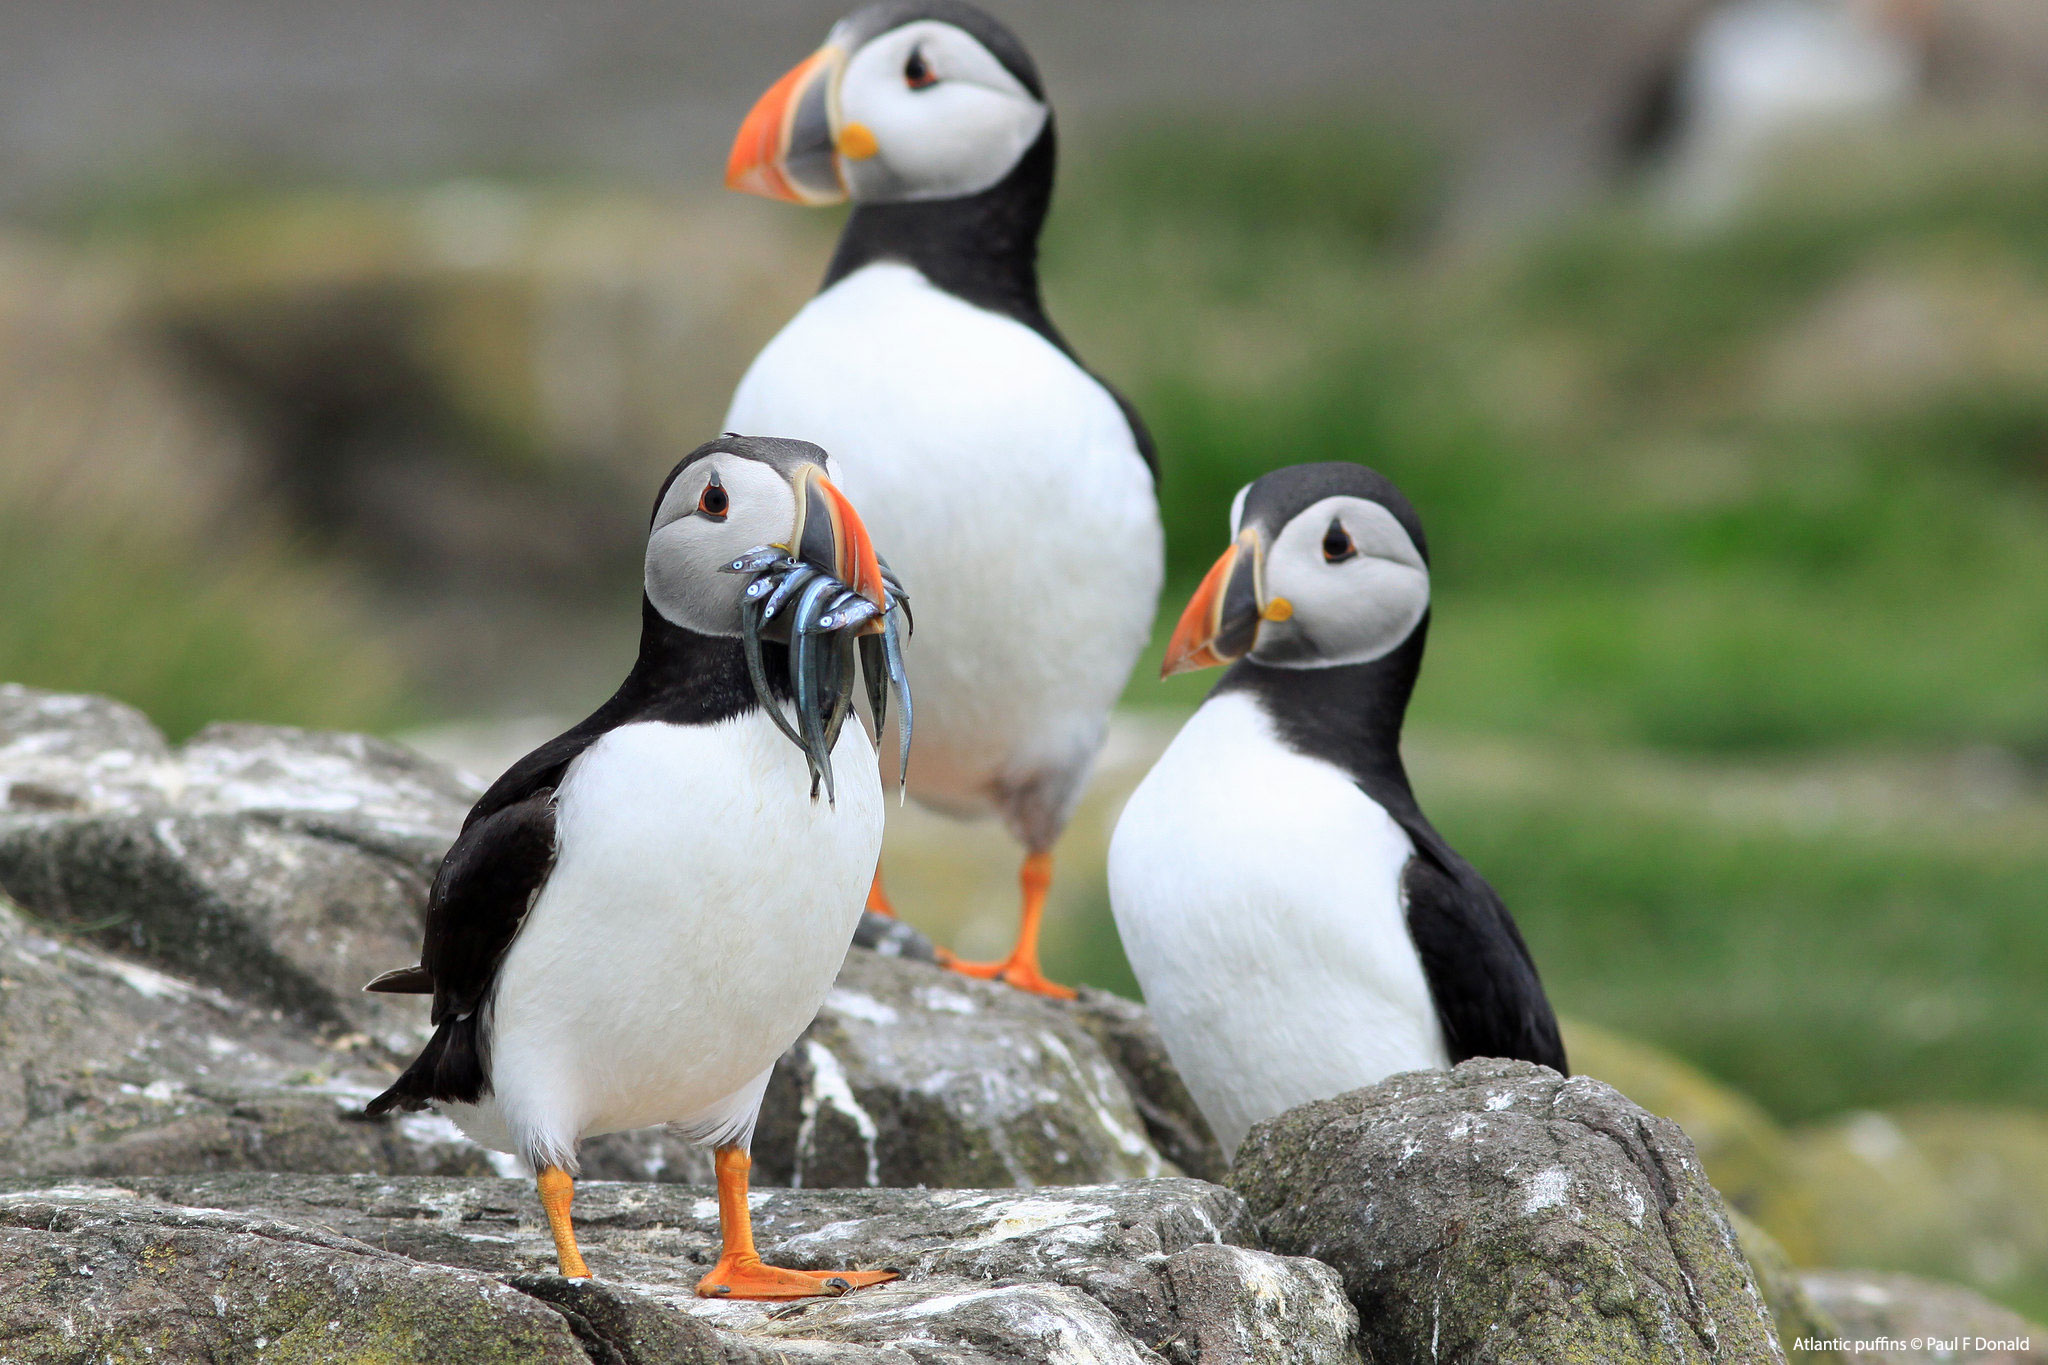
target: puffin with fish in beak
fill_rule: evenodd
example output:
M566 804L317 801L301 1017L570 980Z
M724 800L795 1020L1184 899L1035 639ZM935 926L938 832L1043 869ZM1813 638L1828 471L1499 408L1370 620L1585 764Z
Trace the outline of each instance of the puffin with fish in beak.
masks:
M1055 175L1054 120L1038 70L1013 33L962 0L886 0L847 15L819 50L774 84L743 120L726 173L731 188L805 205L853 203L820 293L761 351L734 394L726 425L786 432L829 447L853 496L918 594L919 631L908 660L918 679L919 739L908 788L921 804L957 816L997 815L1023 849L1020 932L1001 961L947 964L1039 993L1071 996L1042 972L1038 943L1053 853L1103 742L1108 717L1150 635L1164 569L1151 440L1133 408L1079 360L1043 308L1035 259ZM878 871L870 906L888 912Z
M894 1278L884 1270L817 1273L766 1266L754 1248L747 1199L750 1139L772 1066L815 1016L846 954L881 843L883 800L877 755L860 723L847 724L858 673L878 718L894 692L906 748L911 715L898 635L906 598L830 473L827 452L805 441L726 435L685 457L659 491L646 545L640 654L619 690L589 718L515 763L472 808L431 889L419 965L381 975L367 990L432 994L432 1040L366 1112L438 1108L477 1142L531 1163L564 1276L588 1276L569 1216L582 1138L665 1123L715 1150L723 1256L696 1288L701 1296L778 1299L837 1293Z

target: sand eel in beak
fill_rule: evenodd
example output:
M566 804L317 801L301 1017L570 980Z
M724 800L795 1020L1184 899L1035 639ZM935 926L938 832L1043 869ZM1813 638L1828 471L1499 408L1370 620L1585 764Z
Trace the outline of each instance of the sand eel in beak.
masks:
M726 436L690 454L660 490L646 549L641 652L622 686L592 717L518 761L474 806L431 888L420 965L383 975L368 990L432 993L433 1039L368 1112L436 1107L478 1142L532 1163L564 1276L588 1276L569 1218L579 1142L596 1134L668 1123L715 1150L724 1255L697 1287L700 1295L776 1299L835 1293L893 1278L884 1270L813 1273L763 1265L752 1241L746 1196L749 1142L772 1065L815 1015L847 950L880 847L883 802L876 752L861 724L846 724L856 672L865 668L871 705L880 713L891 689L908 718L896 632L902 598L858 515L830 478L825 451L802 441Z
M1567 1063L1551 1008L1516 925L1489 884L1437 834L1416 804L1399 751L1401 725L1422 658L1430 605L1429 567L1421 525L1408 501L1383 477L1357 464L1327 463L1278 470L1240 491L1231 516L1232 543L1193 596L1169 645L1165 673L1227 664L1229 670L1129 800L1112 839L1108 882L1121 939L1172 1057L1225 1149L1232 1152L1257 1120L1409 1070L1445 1067L1475 1056L1517 1057L1564 1071Z
M820 294L761 352L734 396L727 425L799 435L832 449L840 478L919 597L908 663L918 680L918 745L909 770L909 794L949 814L999 816L1023 847L1021 931L1003 961L956 967L1046 993L1069 994L1043 976L1037 942L1053 851L1100 747L1109 713L1150 633L1164 565L1149 438L1130 406L1079 362L1042 308L1035 258L1055 172L1053 120L1036 67L1015 37L980 10L956 0L914 0L863 7L839 23L824 46L771 87L742 123L727 171L731 187L801 204L854 204ZM871 904L886 911L878 874Z

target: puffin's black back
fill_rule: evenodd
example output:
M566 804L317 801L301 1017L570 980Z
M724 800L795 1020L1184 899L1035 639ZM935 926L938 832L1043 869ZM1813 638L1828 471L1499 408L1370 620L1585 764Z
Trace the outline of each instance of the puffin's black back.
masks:
M1512 1057L1567 1071L1567 1061L1553 1012L1518 927L1492 886L1435 831L1415 799L1400 751L1402 725L1423 659L1430 618L1426 612L1409 637L1392 652L1363 664L1282 669L1242 658L1224 674L1211 696L1237 692L1251 694L1290 749L1336 766L1405 830L1416 851L1402 874L1408 929L1421 960L1453 1064L1477 1056ZM1334 462L1296 466L1264 476L1247 491L1240 524L1277 527L1325 496L1350 495L1376 501L1395 516L1428 563L1428 547L1416 511L1385 476L1357 464Z

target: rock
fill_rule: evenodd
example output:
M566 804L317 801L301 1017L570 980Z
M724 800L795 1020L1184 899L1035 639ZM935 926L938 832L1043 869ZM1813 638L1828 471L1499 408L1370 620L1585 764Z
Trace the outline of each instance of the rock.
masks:
M1839 1336L1839 1326L1812 1295L1784 1248L1767 1232L1736 1210L1729 1210L1729 1218L1762 1297L1770 1311L1779 1342L1788 1360L1804 1365L1846 1365L1845 1357L1838 1351L1797 1344L1831 1341Z
M238 814L284 829L352 844L372 853L409 861L430 881L480 791L446 767L403 746L363 735L241 724L214 724L199 733L176 753L184 781L180 807L196 814Z
M695 1300L690 1291L716 1253L716 1207L707 1190L583 1182L576 1193L579 1233L598 1282L574 1285L553 1275L553 1250L530 1185L517 1181L245 1175L148 1178L47 1188L13 1181L0 1196L0 1223L89 1230L93 1246L142 1247L127 1254L140 1264L162 1229L194 1229L202 1244L170 1263L170 1296L179 1296L187 1263L206 1275L223 1262L215 1244L255 1230L283 1248L265 1262L277 1301L311 1300L305 1320L353 1339L384 1320L385 1304L370 1297L335 1307L320 1287L409 1262L418 1286L374 1285L394 1296L395 1330L405 1330L414 1306L453 1286L503 1314L530 1359L552 1359L557 1339L529 1308L546 1306L595 1361L821 1361L844 1365L1035 1360L1188 1365L1356 1365L1355 1317L1330 1268L1241 1246L1250 1231L1242 1202L1228 1191L1184 1178L1078 1188L1052 1195L989 1191L846 1190L765 1192L753 1214L764 1256L794 1266L893 1266L905 1279L839 1299L780 1305ZM19 1289L0 1298L0 1312L20 1336L56 1331L57 1310ZM167 1314L135 1321L129 1349L167 1344L181 1325ZM467 1341L452 1331L448 1360L469 1360ZM501 1286L528 1297L508 1310ZM135 1278L122 1261L116 1287Z
M166 740L140 712L104 698L45 692L12 684L0 684L0 821L37 821L63 814L121 812L157 808L179 782Z
M1810 1295L1838 1325L1840 1339L1870 1344L1843 1354L1852 1365L1914 1365L1918 1362L2048 1362L2048 1332L1969 1289L1896 1273L1837 1271L1808 1271L1803 1278Z
M869 949L883 956L901 957L924 962L937 962L936 948L929 937L903 920L864 910L852 940L855 946Z
M140 716L104 702L12 688L0 702L0 769L9 800L0 814L0 889L47 922L329 1031L375 1033L394 1054L406 1052L423 1036L416 1007L360 992L372 975L416 958L426 888L472 797L452 773L404 749L363 737L244 725L211 727L174 755Z
M313 835L234 815L145 814L65 817L28 826L0 826L0 886L42 921L325 1030L372 1032L396 1054L414 1046L422 1019L415 1004L361 993L362 985L385 968L416 960L420 945L420 915L429 883L412 861L371 852L347 840Z
M957 1187L1085 1184L1169 1173L1116 1070L1070 1007L910 960L853 951L815 1022L785 1058L770 1084L755 1142L756 1169L769 1181L807 1187L919 1185Z
M1781 1361L1770 1318L1719 1201L1683 1132L1590 1077L1568 1079L1527 1063L1487 1059L1467 1062L1450 1072L1410 1073L1257 1124L1237 1157L1231 1183L1245 1196L1268 1250L1315 1257L1336 1268L1360 1314L1365 1355L1375 1361L1482 1359L1496 1362Z
M97 1188L0 1199L0 1353L13 1360L431 1360L456 1365L517 1361L584 1365L588 1358L563 1314L483 1274L440 1266L428 1267L318 1229L244 1215L147 1203L113 1189Z
M1691 1141L1710 1180L1729 1205L1769 1231L1798 1262L1810 1263L1819 1251L1812 1225L1813 1209L1790 1137L1759 1105L1669 1053L1576 1019L1562 1022L1566 1046L1575 1072L1607 1082L1636 1104L1679 1125Z
M1162 1154L1184 1172L1197 1178L1220 1182L1225 1178L1229 1163L1167 1053L1148 1012L1142 1006L1102 990L1084 987L1071 1013L1094 1036L1129 1091L1150 1139Z
M0 1172L98 1175L240 1169L342 1172L480 1173L492 1169L485 1156L444 1121L424 1114L392 1121L361 1119L359 1109L390 1074L378 1051L361 1038L321 1039L279 1017L184 979L46 933L0 901Z
M1890 1114L1860 1113L1793 1134L1801 1178L1812 1202L1818 1264L1866 1266L1958 1281L1993 1295L2037 1304L2048 1303L2048 1116L2020 1111L1968 1108L1930 1108Z

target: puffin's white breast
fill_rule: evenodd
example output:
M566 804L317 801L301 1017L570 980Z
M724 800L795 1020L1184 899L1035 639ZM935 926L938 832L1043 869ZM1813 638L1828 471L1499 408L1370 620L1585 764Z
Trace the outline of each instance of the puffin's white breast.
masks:
M910 788L921 800L970 809L987 808L992 785L1072 769L1076 787L1100 743L1105 718L1150 632L1162 573L1163 542L1152 481L1117 403L1099 383L1032 329L938 290L908 265L865 266L813 300L762 352L737 390L726 424L733 431L810 439L830 452L848 494L909 591L917 622L906 657L917 710Z
M1252 696L1232 692L1205 703L1129 799L1113 837L1108 868L1111 897L1122 942L1171 1056L1226 1150L1233 1152L1252 1123L1303 1103L1378 1081L1395 1072L1448 1065L1425 974L1407 931L1400 877L1413 848L1404 830L1337 767L1287 749Z
M501 968L489 1022L493 1100L480 1107L452 1106L449 1113L488 1146L569 1156L581 1136L706 1117L762 1076L816 1014L848 947L881 846L881 791L871 746L857 723L847 724L836 748L837 806L811 799L803 757L760 710L710 725L630 724L605 734L571 765L559 791L557 863Z

